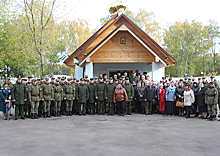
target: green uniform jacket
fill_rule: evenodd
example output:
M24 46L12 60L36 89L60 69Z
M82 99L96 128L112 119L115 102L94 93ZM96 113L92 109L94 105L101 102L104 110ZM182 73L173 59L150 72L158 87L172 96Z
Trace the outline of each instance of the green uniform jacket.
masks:
M89 103L95 103L95 90L96 84L92 83L88 84L90 85L87 85L89 92Z
M55 84L53 87L54 95L54 100L57 101L62 101L63 97L63 89L59 84Z
M25 103L24 99L27 99L27 92L26 88L24 84L20 83L17 82L17 83L12 86L12 100L15 100L15 103L13 104L18 105L24 105Z
M212 88L211 86L206 90L205 95L205 103L208 105L216 105L218 102L218 90L213 86Z
M96 100L100 101L104 101L104 98L105 94L104 96L105 83L104 82L100 82L96 84L95 92L95 96L99 98Z
M54 99L53 85L49 83L47 83L49 84L45 83L43 84L42 85L43 99L46 101L48 101L52 99Z
M130 79L129 79L131 84L133 84L133 82L134 80L137 86L138 81L138 77L134 76L136 77L130 77Z
M78 85L76 92L76 97L78 100L78 102L79 104L86 103L86 100L89 99L89 91L87 86L83 84L79 84L81 85Z
M34 101L40 101L38 100L42 98L40 96L41 92L41 88L40 85L36 85L32 84L29 88L28 97L29 100Z
M209 83L207 82L203 82L205 88L209 88Z
M116 88L116 84L112 83L108 83L110 84L106 84L105 87L105 97L107 97L106 102L109 103L113 103L114 102L113 97L114 99L114 92Z
M64 98L66 98L66 100L73 100L74 97L75 99L75 89L72 84L66 84L63 89Z
M125 89L127 93L128 99L129 102L133 100L129 97L134 97L134 92L133 85L129 83L127 84L126 82L123 86Z

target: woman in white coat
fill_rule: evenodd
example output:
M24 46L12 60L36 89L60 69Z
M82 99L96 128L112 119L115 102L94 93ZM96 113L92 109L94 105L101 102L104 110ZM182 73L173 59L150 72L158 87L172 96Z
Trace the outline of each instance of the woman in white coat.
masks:
M189 118L190 116L190 110L192 105L195 101L194 92L193 93L192 89L190 89L188 84L185 84L184 99L184 106L186 109L186 116L184 117Z

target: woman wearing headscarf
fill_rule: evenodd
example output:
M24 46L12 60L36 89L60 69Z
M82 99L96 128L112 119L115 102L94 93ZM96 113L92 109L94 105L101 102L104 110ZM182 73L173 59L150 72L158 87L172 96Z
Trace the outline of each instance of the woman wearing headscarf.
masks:
M2 111L3 112L4 120L7 120L6 109L5 104L9 102L9 95L11 95L11 91L8 87L8 83L4 83L3 88L0 89L0 111Z
M184 97L184 106L186 109L186 116L184 117L189 118L190 116L190 110L192 105L195 101L194 93L190 87L188 83L186 83L185 86L185 90L183 95Z
M175 93L176 87L174 86L174 82L172 81L170 86L167 88L166 93L166 112L170 117L171 115L174 116L176 110L175 107Z
M183 95L185 88L182 81L179 81L178 86L175 91L176 101L183 102L184 102L184 96ZM177 107L177 108L179 111L179 116L185 117L184 116L184 108L181 107Z
M165 111L165 100L166 92L163 88L163 86L164 85L160 84L157 92L159 107L159 112L163 114Z
M118 83L118 84L114 92L114 101L117 105L118 109L118 115L120 116L124 116L125 102L126 101L128 101L128 98L125 88L122 87L121 83Z
M198 109L198 101L197 94L200 88L199 87L197 83L198 82L193 82L192 90L193 90L195 98L195 102L193 104L195 111L195 116L193 117L197 117L199 113L197 107Z
M205 93L207 89L206 86L205 88L203 83L199 83L199 90L197 94L198 104L198 109L200 114L201 114L200 118L205 119L207 118L207 113L208 109L207 111L207 106L205 102Z

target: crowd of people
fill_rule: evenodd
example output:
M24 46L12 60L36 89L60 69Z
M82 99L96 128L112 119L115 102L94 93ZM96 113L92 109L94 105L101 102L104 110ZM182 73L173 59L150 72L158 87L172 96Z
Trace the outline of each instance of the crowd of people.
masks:
M198 117L202 119L208 119L208 121L215 121L217 114L217 108L219 101L219 86L213 75L209 78L212 80L208 83L205 77L199 78L197 80L189 78L182 79L174 82L171 77L170 79L163 78L159 83L155 83L145 71L142 75L134 71L130 77L126 71L123 76L119 70L114 76L109 78L105 75L89 79L87 75L79 80L72 78L58 77L56 80L53 76L51 79L47 78L39 78L35 79L31 77L27 79L23 79L19 76L16 83L12 84L9 78L6 80L0 91L0 111L3 111L4 120L10 120L11 115L11 109L15 109L15 115L14 120L17 120L19 117L24 120L26 118L38 119L41 117L45 118L53 116L56 117L77 115L81 116L86 114L93 115L97 114L100 115L114 115L116 114L120 116L128 115L132 115L133 112L147 115L151 115L155 113L166 114L170 116L177 116L189 118L194 113L194 117Z

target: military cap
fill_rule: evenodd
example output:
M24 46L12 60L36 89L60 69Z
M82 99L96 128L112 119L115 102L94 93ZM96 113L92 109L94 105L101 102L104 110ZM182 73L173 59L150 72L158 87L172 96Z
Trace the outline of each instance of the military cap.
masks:
M90 78L90 80L95 80L92 78Z
M32 76L28 76L28 80L30 78L32 78Z
M210 78L214 78L213 74L212 76L211 74Z
M38 81L35 79L31 80L34 81Z
M188 80L191 80L191 78L188 78Z
M76 79L76 82L79 82L79 79Z
M44 77L41 77L41 80L44 80Z
M162 77L163 81L165 78L166 77Z
M105 81L108 82L110 80L106 79Z
M147 72L143 72L143 76L145 74L147 74Z
M80 81L84 81L84 78L81 78Z
M64 77L62 77L61 80L64 80Z
M118 79L121 80L122 80L122 76L121 78Z
M160 82L163 82L161 79Z
M118 71L116 72L121 74L121 71Z
M85 75L85 78L88 78L88 75Z
M61 77L58 77L58 79L61 79Z
M172 80L172 78L169 78L169 80Z
M118 81L118 79L113 80L116 81Z
M76 80L75 76L73 79L74 80Z
M192 78L192 81L195 81L195 78Z
M66 77L63 78L66 79Z
M183 81L183 79L180 79L180 81Z
M11 80L11 78L9 77L6 79Z
M22 79L21 76L18 76L17 79Z
M93 78L96 79L98 79L98 77Z
M204 77L203 75L202 79L206 79L205 75Z
M134 73L136 73L136 71L131 72Z
M55 77L50 78L53 79L55 79Z
M210 84L214 84L214 82L212 81L210 81Z
M59 82L59 79L56 79L56 82Z
M110 77L109 80L113 80L113 77Z
M99 79L103 79L102 75L101 77L100 75Z
M22 77L22 81L27 81L27 79L23 78Z
M185 77L184 79L187 80L189 78Z
M129 80L129 77L124 78L127 80Z
M138 73L137 72L137 76L140 76L142 74Z
M66 80L70 81L73 79L69 78Z
M45 78L46 81L50 80L48 79L50 78Z
M29 83L31 83L31 81L26 82Z
M201 80L201 78L198 78L198 80Z
M40 81L40 78L35 79Z
M123 78L125 78L124 74L122 77Z

